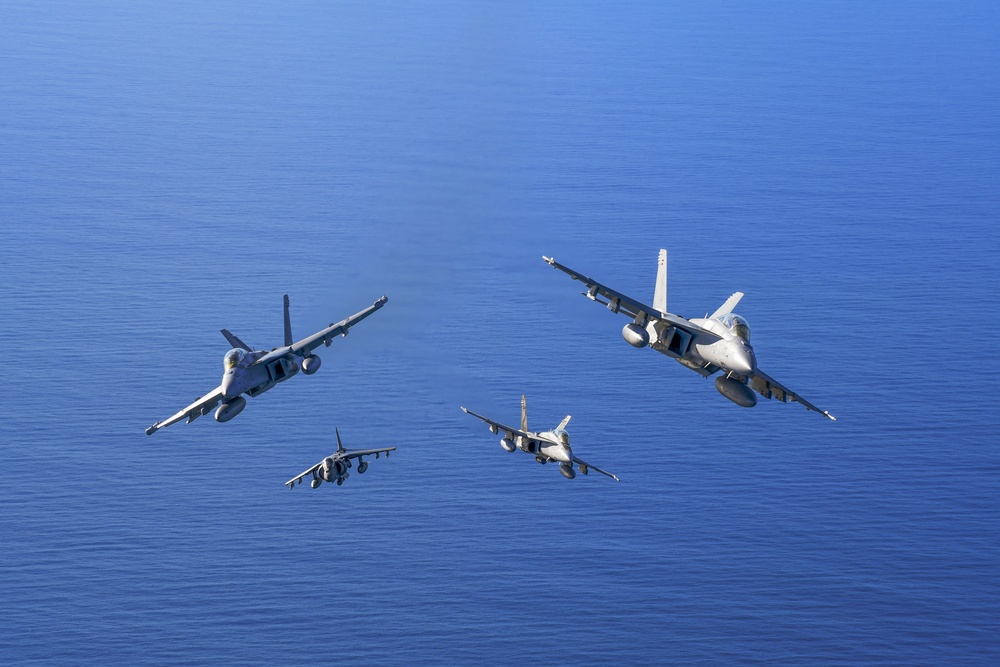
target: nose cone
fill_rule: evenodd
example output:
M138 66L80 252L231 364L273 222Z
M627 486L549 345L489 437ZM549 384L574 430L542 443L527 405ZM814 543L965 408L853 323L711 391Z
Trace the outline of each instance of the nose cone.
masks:
M731 369L742 374L747 374L753 372L756 368L756 361L754 351L748 346L744 346L735 349L730 359Z
M572 452L569 446L563 446L559 451L561 456L560 461L566 463L572 463Z
M235 371L228 371L223 377L221 386L225 399L229 400L234 398L242 393L239 389L235 380Z

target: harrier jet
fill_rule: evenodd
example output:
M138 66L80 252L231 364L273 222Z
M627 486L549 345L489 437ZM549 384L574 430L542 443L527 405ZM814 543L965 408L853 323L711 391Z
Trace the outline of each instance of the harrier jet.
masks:
M396 447L359 450L346 450L343 446L339 434L339 430L335 429L338 443L338 448L336 452L284 484L292 490L296 484L301 484L302 479L308 475L312 474L311 488L318 488L324 481L335 482L339 487L349 476L348 469L352 467L351 459L355 458L359 459L357 469L358 474L363 474L367 469L369 463L363 460L363 456L373 454L377 460L382 452L387 459L390 451L394 451Z
M293 343L289 314L289 302L287 293L284 297L284 346L268 351L254 350L226 329L220 331L233 348L224 357L224 373L220 386L165 420L156 422L145 430L147 435L186 418L189 423L219 406L215 413L216 422L227 422L240 413L247 405L243 393L255 397L297 374L300 368L305 375L312 375L320 368L321 360L312 351L322 344L329 346L336 335L346 336L350 328L382 307L388 300L384 295L371 306L298 342Z
M572 416L566 416L556 428L550 431L538 432L529 431L526 412L526 399L522 394L521 409L521 425L519 429L501 424L462 407L464 412L478 418L488 424L493 435L503 430L504 436L500 442L502 448L508 452L513 452L518 448L527 453L534 455L537 462L543 464L551 461L559 463L560 472L568 479L575 479L574 463L583 475L587 475L591 469L610 477L617 481L621 481L615 475L587 463L574 455L570 446L570 438L566 428Z
M629 344L637 348L649 347L676 360L683 365L706 377L722 371L715 381L716 388L724 396L742 407L754 407L757 403L756 392L768 399L775 398L783 402L796 402L835 421L834 417L787 388L758 368L755 353L749 341L750 333L747 321L733 311L744 294L738 291L710 316L688 320L667 311L667 250L661 249L659 253L658 270L652 306L643 304L549 258L542 256L545 262L586 285L588 291L581 293L589 298L605 305L614 313L623 313L634 320L623 328L622 335Z

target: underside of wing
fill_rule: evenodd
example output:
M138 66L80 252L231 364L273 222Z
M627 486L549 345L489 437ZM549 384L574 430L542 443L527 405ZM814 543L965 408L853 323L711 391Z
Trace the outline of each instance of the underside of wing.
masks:
M388 452L396 450L396 447L388 447L386 448L378 448L359 450L348 450L343 454L342 458L355 458L363 456L384 453L388 456Z
M322 460L299 475L286 482L285 485L290 488L294 487L295 484L300 483L303 478L311 474L322 465Z
M518 435L527 438L531 438L530 434L520 429L508 426L485 417L462 407L461 409L466 413L471 415L481 420L489 425L491 432L496 433L503 431L513 435Z
M384 306L387 301L387 297L383 296L371 306L351 316L293 344L290 349L295 355L305 356L309 354L316 348L323 344L329 346L334 338L339 335L346 336L350 328Z
M620 481L620 479L614 474L592 465L573 455L573 461L578 464L582 473L587 474L588 470L593 470L612 478L616 481Z
M810 410L815 411L834 421L837 419L827 411L820 408L800 396L758 369L749 376L748 385L755 391L766 398L770 399L774 398L783 402L798 402Z
M224 397L224 393L221 386L198 399L194 402L165 420L157 422L146 429L146 434L150 435L156 431L186 418L189 423L200 417L210 412L221 403Z
M692 335L697 334L714 338L720 337L716 334L675 314L660 312L655 308L614 290L581 273L575 271L557 262L552 258L542 256L544 260L552 266L586 285L587 291L583 294L592 300L607 306L614 313L623 313L637 320L644 327L647 320L657 320L665 322ZM604 297L605 301L598 297Z

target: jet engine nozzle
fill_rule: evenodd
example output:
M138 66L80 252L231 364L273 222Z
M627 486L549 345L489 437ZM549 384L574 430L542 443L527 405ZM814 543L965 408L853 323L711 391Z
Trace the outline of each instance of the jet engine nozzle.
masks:
M649 334L645 329L634 323L630 323L625 325L622 331L623 338L632 346L638 348L646 347L649 343Z
M301 365L303 373L307 375L311 375L318 371L321 365L321 359L316 355L309 355L302 361Z
M246 407L246 399L242 396L238 396L224 403L215 411L215 419L219 422L227 422L239 414Z

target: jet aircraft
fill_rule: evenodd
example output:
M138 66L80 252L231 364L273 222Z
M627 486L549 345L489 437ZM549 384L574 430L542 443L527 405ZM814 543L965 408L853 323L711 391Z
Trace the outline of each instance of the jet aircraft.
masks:
M349 476L348 469L352 467L351 459L358 458L357 473L362 474L367 470L368 462L364 461L363 456L374 454L376 460L382 452L388 459L390 451L394 451L396 447L358 450L346 450L343 446L339 434L339 430L335 428L338 445L337 451L294 478L284 484L292 490L296 484L301 484L303 477L312 474L311 488L318 488L324 481L335 482L339 487Z
M287 293L284 297L284 346L270 351L254 350L226 329L220 331L233 348L223 357L224 373L220 386L165 420L156 422L145 430L147 435L186 418L189 423L219 406L215 413L216 422L227 422L240 413L247 405L243 393L255 397L297 374L300 368L305 375L312 375L320 368L321 358L311 352L322 344L330 346L335 335L346 336L350 328L385 305L387 297L383 296L371 306L302 340L293 343L289 314L289 302Z
M662 248L659 252L657 276L652 307L631 298L557 262L553 258L542 256L545 262L586 285L588 291L580 293L606 306L614 313L623 313L634 320L623 328L622 335L629 344L637 348L649 347L676 360L684 366L706 377L722 371L715 381L716 389L728 399L743 407L754 407L757 403L756 392L768 399L775 398L783 402L796 402L835 421L836 418L778 382L758 368L754 350L749 341L750 331L747 321L733 311L745 294L736 292L710 316L689 320L667 311L667 251Z
M574 463L583 475L587 475L591 469L610 477L617 481L621 481L615 475L585 462L574 455L570 446L570 438L566 428L572 416L566 416L556 428L550 431L538 432L529 431L526 412L526 398L522 394L521 407L521 425L520 429L505 425L473 412L462 406L464 412L478 418L488 424L491 432L495 434L501 431L505 433L500 442L502 448L508 452L513 452L518 449L533 455L538 463L558 462L561 474L569 479L575 478Z

